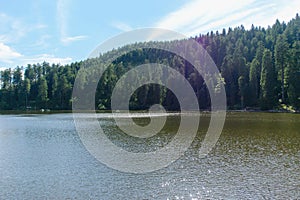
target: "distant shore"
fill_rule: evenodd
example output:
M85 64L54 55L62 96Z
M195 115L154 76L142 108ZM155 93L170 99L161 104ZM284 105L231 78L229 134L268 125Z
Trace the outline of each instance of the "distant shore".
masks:
M25 114L54 114L73 113L73 111L71 110L26 110L28 111L22 110L0 110L0 114L2 115ZM229 109L225 112L229 113L234 112L254 113L252 112L263 113L288 113L299 114L300 112L300 111L279 110L269 110L249 109L240 109L242 110L234 109ZM96 113L111 113L111 110L96 110ZM130 111L133 112L147 112L147 110L133 110L135 111ZM200 112L207 113L211 112L209 111L211 110L200 110ZM92 113L95 111L83 111L83 113ZM170 113L177 112L181 112L179 111L170 111Z

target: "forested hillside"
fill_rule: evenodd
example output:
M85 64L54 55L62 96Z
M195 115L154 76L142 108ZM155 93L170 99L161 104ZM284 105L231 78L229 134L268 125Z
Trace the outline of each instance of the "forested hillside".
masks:
M247 31L243 26L218 32L198 36L193 38L207 50L219 69L224 80L227 97L227 104L229 109L259 108L263 110L278 109L285 105L289 105L294 109L300 109L300 19L298 13L295 18L287 23L282 23L278 21L267 29L253 26ZM137 48L141 44L133 44L106 53L97 58L74 63L64 66L46 63L36 64L30 64L26 66L11 68L1 71L0 110L19 110L47 108L57 110L67 110L72 108L72 91L75 78L79 68L100 67L108 60L121 52L133 47ZM124 55L113 61L103 75L99 82L96 94L96 109L110 109L110 97L115 84L124 73L138 65L146 63L161 63L173 67L185 76L192 86L199 100L201 109L210 109L209 95L204 81L191 65L179 56L162 50L147 48L140 48ZM161 103L169 110L179 110L179 105L173 93L160 85L146 85L136 91L132 97L130 105L132 109L146 109L154 103ZM96 80L95 74L88 72L81 78L83 87L87 81ZM185 45L183 41L159 42L158 45ZM194 49L187 49L192 56Z

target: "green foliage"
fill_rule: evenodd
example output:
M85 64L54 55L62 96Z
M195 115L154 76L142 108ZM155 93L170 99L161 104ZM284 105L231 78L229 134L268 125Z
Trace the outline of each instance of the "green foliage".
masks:
M295 41L290 52L290 61L287 68L287 87L288 87L287 91L289 102L292 106L296 108L300 108L300 41Z
M276 103L275 92L276 79L274 65L272 61L272 54L270 50L266 49L264 50L262 61L262 67L260 84L261 88L261 108L264 110L274 109Z
M275 64L280 75L278 76L280 77L279 79L281 82L281 90L282 102L285 102L285 66L287 65L288 57L288 44L286 40L287 40L285 36L285 35L280 34L282 35L278 35L276 42L275 49L275 54L274 52L275 60Z
M38 82L38 94L37 98L39 105L40 108L44 108L47 107L48 95L48 88L46 80L44 77L41 77Z
M246 81L244 76L240 76L238 80L239 90L239 92L241 100L241 108L244 108L244 99L246 94L247 84L246 86Z
M251 63L250 66L249 83L250 94L249 101L251 106L257 106L259 96L259 92L260 76L261 71L260 68L260 64L256 58L254 58Z
M190 58L196 60L202 59L196 57L192 47L186 46L185 39L168 42L148 42L149 48L142 48L140 43L125 46L105 53L95 58L69 64L64 66L55 64L51 65L45 62L40 64L30 64L25 67L20 67L2 70L0 74L0 109L21 109L30 108L35 109L46 108L58 110L63 109L71 109L71 101L88 101L94 91L83 90L90 87L90 82L95 83L100 78L95 96L95 109L111 109L111 94L117 82L125 73L139 65L147 63L160 63L171 67L177 70L189 81L197 96L201 109L210 109L210 98L207 88L211 86L210 80L214 76L218 78L219 74L205 74L205 78L199 75L191 64L179 56L150 46L163 47L174 46L182 52L188 52ZM197 42L203 46L212 57L221 73L222 77L213 89L217 92L221 83L225 83L228 107L233 108L255 107L259 106L263 109L272 109L277 106L277 102L281 99L283 103L291 105L296 109L300 109L300 19L298 15L287 24L276 21L274 25L264 28L252 26L250 30L246 30L243 26L223 30L221 34L212 32L194 37ZM131 97L130 104L131 109L147 109L154 104L163 104L167 110L177 110L181 108L176 97L169 89L157 84L149 84L137 89ZM74 81L79 69L83 70L77 78L80 86L79 90L86 91L86 99L71 99ZM134 70L130 79L135 82L143 81L152 74L145 74L141 76L134 75ZM122 85L123 89L128 90L132 88L132 84ZM169 82L173 78L169 76L165 79ZM106 63L111 63L105 71Z

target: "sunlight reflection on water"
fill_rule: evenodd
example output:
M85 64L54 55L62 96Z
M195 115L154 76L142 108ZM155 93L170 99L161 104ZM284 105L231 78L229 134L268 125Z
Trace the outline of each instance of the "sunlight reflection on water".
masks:
M39 115L0 115L0 199L77 199L168 199L199 199L203 198L216 199L224 198L229 199L251 198L258 199L280 199L284 198L293 199L299 198L300 151L300 115L252 113L233 113L228 115L223 133L217 145L208 157L202 159L198 158L198 151L209 121L209 114L204 114L201 119L199 132L193 144L181 158L166 168L154 172L139 175L120 172L110 169L93 158L85 149L76 133L71 114ZM138 140L123 134L116 127L110 114L97 114L109 138L119 145L133 151L143 151L165 145L172 137L172 132L176 131L176 124L178 120L178 114L173 112L170 116L169 123L163 132L148 140ZM134 114L134 116L141 117L137 122L142 123L147 114ZM129 117L120 114L119 117ZM85 116L88 122L89 115Z

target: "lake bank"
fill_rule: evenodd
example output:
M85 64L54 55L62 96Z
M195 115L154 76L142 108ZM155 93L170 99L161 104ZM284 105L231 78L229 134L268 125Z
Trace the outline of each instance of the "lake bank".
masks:
M27 111L21 110L0 110L0 115L8 115L13 114L11 115L18 114L46 114L73 113L73 110L43 110L45 111L37 110L31 110ZM246 109L242 110L226 110L227 113L235 112L254 113L286 113L299 114L300 112L300 111L279 110L259 110L249 109ZM96 110L96 114L97 113L110 113L113 111L109 110ZM138 113L142 113L149 112L146 110L134 110L129 112ZM210 113L210 111L208 110L200 110L200 113ZM80 113L94 113L95 111L83 111ZM168 111L168 113L177 113L181 111L179 111ZM184 111L187 112L189 111Z

